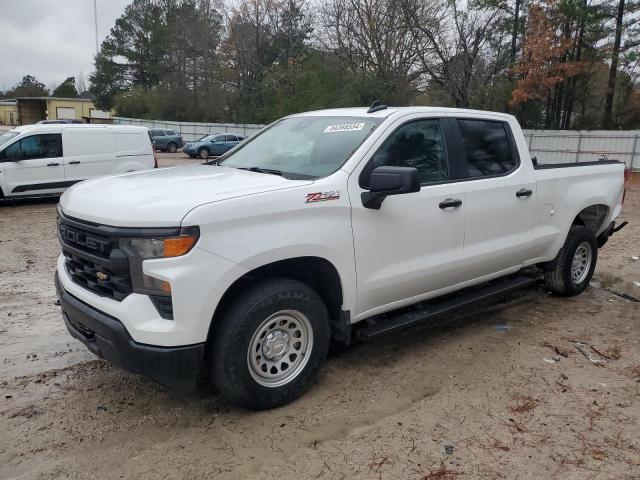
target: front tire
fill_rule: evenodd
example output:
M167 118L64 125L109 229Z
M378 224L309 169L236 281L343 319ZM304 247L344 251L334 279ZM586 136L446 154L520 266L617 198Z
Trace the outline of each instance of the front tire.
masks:
M326 358L330 340L329 318L326 307L317 293L304 283L289 278L270 278L257 282L233 298L216 321L208 356L209 371L216 387L230 401L250 409L258 410L276 407L290 402L299 396L307 389Z
M553 292L562 296L575 296L585 290L591 279L596 266L598 249L596 237L592 231L586 227L578 225L572 225L564 245L558 254L554 267L545 271L545 285Z
M210 154L209 150L207 148L203 147L198 151L198 157L203 160L205 160L209 158Z
M174 143L170 143L167 148L168 152L171 153L176 153L177 149L177 145Z

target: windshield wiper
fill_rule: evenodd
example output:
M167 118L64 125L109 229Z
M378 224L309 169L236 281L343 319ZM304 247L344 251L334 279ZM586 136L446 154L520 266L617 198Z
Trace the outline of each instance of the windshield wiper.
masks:
M271 174L280 176L284 177L283 172L273 169L267 169L255 166L253 167L238 167L238 168L249 171L258 173Z

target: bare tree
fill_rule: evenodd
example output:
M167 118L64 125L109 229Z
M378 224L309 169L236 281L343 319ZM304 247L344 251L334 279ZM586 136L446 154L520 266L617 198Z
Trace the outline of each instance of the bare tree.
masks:
M483 8L462 10L455 0L449 0L443 3L438 1L402 0L403 15L416 44L421 69L430 81L449 94L450 100L456 107L465 108L472 106L471 96L473 85L482 86L496 70L485 68L484 58L489 56L487 50L491 36L490 31L501 14L500 10Z
M393 99L411 96L416 81L420 76L420 70L416 66L420 55L418 43L403 17L401 0L331 0L320 8L320 20L323 32L322 40L326 47L340 56L345 65L353 73L368 73L381 83L386 93Z

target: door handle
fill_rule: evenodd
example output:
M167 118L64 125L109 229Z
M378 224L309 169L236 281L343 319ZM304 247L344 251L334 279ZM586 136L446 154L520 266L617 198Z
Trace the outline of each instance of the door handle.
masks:
M71 162L67 162L71 165L79 164L82 162L78 161L69 161Z
M523 188L516 192L516 197L520 198L523 197L529 197L533 194L532 190Z
M47 166L50 167L54 166L58 166L61 165L57 162L50 162L52 163L48 163Z
M439 203L439 208L441 209L454 208L459 208L462 204L462 200L458 199L449 198Z

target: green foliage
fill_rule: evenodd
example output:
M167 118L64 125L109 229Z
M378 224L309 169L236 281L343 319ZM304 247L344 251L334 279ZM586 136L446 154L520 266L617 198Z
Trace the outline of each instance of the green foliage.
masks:
M25 75L20 82L10 89L5 92L3 98L32 97L45 96L49 96L49 91L44 84L40 82L34 77L30 75Z
M75 77L67 77L52 93L52 97L69 98L78 98L78 93L75 84Z
M607 88L612 39L615 29L616 0L473 0L465 3L450 0L327 0L319 3L308 0L239 0L230 6L220 0L134 0L119 18L94 59L95 71L90 78L90 90L99 109L114 109L122 116L173 120L265 123L290 113L324 108L366 105L378 99L392 105L436 105L466 107L515 113L525 127L598 128ZM552 16L556 35L566 47L558 61L564 76L559 82L548 82L543 71L540 82L522 82L531 74L523 64L526 33L530 27L529 8L544 3ZM620 74L615 82L614 123L624 128L639 127L637 68L640 48L636 2L627 7L625 38L620 53ZM542 92L517 105L508 105L518 85L542 86Z

